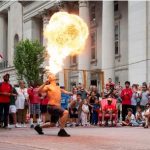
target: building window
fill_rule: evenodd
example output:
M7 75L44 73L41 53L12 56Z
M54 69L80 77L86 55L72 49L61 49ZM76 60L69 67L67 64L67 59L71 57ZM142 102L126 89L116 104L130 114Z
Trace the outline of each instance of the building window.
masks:
M115 83L117 84L119 81L119 77L117 76L115 76Z
M94 2L92 5L91 3L90 10L90 21L92 22L96 20L96 6Z
M73 56L71 56L71 65L76 65L77 63L77 56L75 55Z
M116 13L119 9L119 6L118 1L114 1L114 10Z
M92 32L94 33L91 33L91 61L96 60L96 32Z
M119 22L115 24L115 55L119 55L119 40L120 42L119 36L120 32L119 31L120 29Z

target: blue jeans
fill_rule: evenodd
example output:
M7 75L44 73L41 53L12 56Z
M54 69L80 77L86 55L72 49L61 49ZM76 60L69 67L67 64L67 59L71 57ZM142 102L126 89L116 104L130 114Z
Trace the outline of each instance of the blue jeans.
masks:
M97 124L98 122L98 113L97 112L93 112L92 115L92 124Z

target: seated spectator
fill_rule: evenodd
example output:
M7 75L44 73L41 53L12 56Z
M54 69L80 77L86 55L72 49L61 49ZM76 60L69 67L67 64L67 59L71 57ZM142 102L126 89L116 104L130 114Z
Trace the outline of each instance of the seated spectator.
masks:
M148 104L150 103L146 104L146 107L144 111L145 123L145 124L144 128L148 128L148 127L150 123L150 104Z
M108 124L113 126L115 124L114 119L114 118L116 115L116 111L117 111L116 107L112 104L112 98L108 98L107 100L108 104L104 106L102 117L102 125L105 125L103 124L107 125L108 125ZM108 119L107 117L104 124L104 122L105 116L108 115Z
M145 121L144 120L144 112L143 114L142 110L140 106L137 107L136 117L136 121L140 126L144 126L143 125Z
M126 117L125 120L126 121L122 121L122 125L125 126L139 126L139 125L136 121L135 117L133 113L133 110L130 108L128 108L128 112Z

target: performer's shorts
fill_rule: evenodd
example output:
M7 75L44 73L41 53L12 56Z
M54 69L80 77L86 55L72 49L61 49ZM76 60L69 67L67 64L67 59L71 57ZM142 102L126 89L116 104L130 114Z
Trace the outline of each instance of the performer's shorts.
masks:
M51 123L57 123L60 117L61 118L63 116L64 110L63 108L53 105L48 105L47 109L49 114L51 115Z

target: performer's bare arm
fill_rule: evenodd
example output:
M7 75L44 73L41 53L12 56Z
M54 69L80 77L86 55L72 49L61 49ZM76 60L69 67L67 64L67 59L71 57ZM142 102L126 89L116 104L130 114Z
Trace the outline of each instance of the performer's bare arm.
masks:
M46 81L45 83L38 88L38 91L39 93L46 92L51 89L50 88L49 89L48 82Z
M69 92L63 89L61 89L61 93L68 94L68 95L72 95L72 92Z

